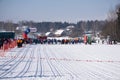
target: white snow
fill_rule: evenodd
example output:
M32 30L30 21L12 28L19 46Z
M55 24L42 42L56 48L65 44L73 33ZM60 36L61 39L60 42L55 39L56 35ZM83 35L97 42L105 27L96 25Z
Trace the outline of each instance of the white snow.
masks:
M60 29L61 30L58 30L54 33L57 35L61 35L62 34L64 30Z
M48 32L44 35L48 36L51 32Z
M95 45L97 44L91 45L78 44L74 45L70 44L64 45L47 45L49 44L42 45L38 44L36 45L27 45L21 48L15 48L6 53L6 56L4 57L0 57L0 79L3 80L120 80L120 45L105 45L107 44L101 45Z

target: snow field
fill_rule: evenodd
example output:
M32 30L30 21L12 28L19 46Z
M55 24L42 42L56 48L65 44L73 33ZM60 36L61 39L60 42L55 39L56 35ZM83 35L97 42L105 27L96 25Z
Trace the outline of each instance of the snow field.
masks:
M0 79L5 80L120 80L120 45L94 45L87 45L81 44L71 45L73 44L67 45L47 45L49 44L43 45L38 44L36 45L27 45L21 48L15 48L6 53L6 56L4 57L0 57Z

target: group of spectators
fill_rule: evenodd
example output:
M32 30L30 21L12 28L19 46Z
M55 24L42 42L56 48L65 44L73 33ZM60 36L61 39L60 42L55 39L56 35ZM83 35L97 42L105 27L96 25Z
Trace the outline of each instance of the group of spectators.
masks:
M26 42L28 43L33 44L73 44L82 43L83 41L83 40L76 38L78 39L61 39L63 40L57 39L30 39Z

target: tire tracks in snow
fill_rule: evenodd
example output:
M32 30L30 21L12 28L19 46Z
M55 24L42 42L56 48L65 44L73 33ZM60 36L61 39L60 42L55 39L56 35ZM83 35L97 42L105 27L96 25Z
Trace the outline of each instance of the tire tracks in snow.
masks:
M4 62L3 64L0 64L0 70L1 70L6 66L12 66L12 64L9 64L15 61L18 57L18 56L22 55L20 54L21 52L21 48L18 52L18 54L14 55L17 56L13 58ZM24 48L23 51L25 50ZM12 57L12 56L11 55L11 57Z
M51 49L51 47L49 47L49 51L51 51L49 52L52 55L52 57L54 57L57 58L55 59L56 63L59 65L67 72L66 74L70 75L70 78L71 80L76 80L76 78L79 78L79 76L78 77L76 73L73 72L73 71L71 71L71 69L69 68L71 65L70 64L64 65L61 62L60 60L56 60L56 59L58 59L58 57L56 57L55 53L58 53L58 50L57 49L54 49L54 52L53 49ZM64 75L61 72L62 76ZM56 47L52 47L52 48L56 48ZM56 46L56 45L53 45L53 46ZM63 46L63 45L60 45L60 46ZM63 57L63 55L61 57ZM60 53L59 56L60 56ZM50 52L51 52L51 53ZM65 52L64 52L65 53Z
M14 77L17 78L15 77L20 77L20 78L24 77L26 73L27 73L29 69L33 59L31 58L34 56L34 52L32 48L30 56L26 63L24 67L21 71L22 72L20 72ZM30 77L29 75L28 77ZM28 52L27 51L27 53L28 53Z
M37 45L37 50L36 48L37 52L37 67L35 73L35 75L33 76L38 77L42 77L43 70L41 56L42 58L41 53L42 55L41 50L41 45Z
M58 70L56 68L54 64L53 66L53 63L51 61L50 59L49 61L50 57L48 54L48 51L47 46L43 46L43 50L46 58L47 58L47 62L53 74L53 76L52 75L50 76L54 77L60 76L60 74Z
M94 65L90 65L88 66L90 67L86 66L85 65L86 69L90 69L88 68L93 67L97 70L100 70L98 71L90 71L91 73L96 75L97 72L97 75L102 75L100 76L105 78L108 77L108 79L110 79L113 77L110 77L114 75L110 75L113 74L115 75L113 76L119 76L115 74L116 73L111 70L107 68L111 68L112 67L107 65L108 63L103 62L105 63L100 63L99 64L97 63L96 65L94 61ZM89 56L87 57L91 58L95 59L95 57L91 56L90 53L84 50L81 51L85 51L83 52L88 54L84 56ZM105 64L104 66L101 64ZM81 54L83 54L82 52ZM98 57L98 59L99 59L99 58ZM90 64L90 63L89 62L89 64ZM106 68L105 66L106 65ZM104 74L104 75L103 76L103 74ZM106 77L105 76L106 74Z
M3 78L9 78L9 76L5 76L12 72L22 62L22 60L24 60L24 58L21 57L21 58L18 59L18 61L13 64L8 70L3 72L3 73L0 74L0 79L3 79ZM24 56L25 57L27 55L27 52L29 50L29 48L26 49L26 48L24 52L22 52L22 56ZM17 58L16 58L17 59ZM12 62L13 62L13 61Z

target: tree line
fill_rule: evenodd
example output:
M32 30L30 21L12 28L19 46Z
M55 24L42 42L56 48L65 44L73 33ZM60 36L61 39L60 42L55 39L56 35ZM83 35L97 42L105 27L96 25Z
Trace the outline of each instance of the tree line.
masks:
M98 32L102 30L104 26L105 22L106 21L102 21L94 20L96 21L90 20L92 21L80 21L76 23L61 22L40 22L26 21L21 21L17 23L14 23L10 21L6 22L1 21L0 24L0 30L12 31L16 31L16 27L20 26L18 27L24 26L35 27L37 28L37 32L44 33L51 31L55 31L59 29L65 29L69 26L74 26L71 36L74 37L83 35L85 31L89 31Z

